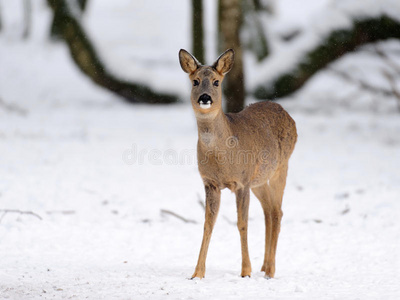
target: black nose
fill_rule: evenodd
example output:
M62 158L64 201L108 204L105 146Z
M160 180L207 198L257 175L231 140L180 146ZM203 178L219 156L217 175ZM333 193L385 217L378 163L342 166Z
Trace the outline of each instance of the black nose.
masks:
M212 101L211 96L210 96L207 94L202 94L199 98L198 102L201 103L199 102L207 103L208 101Z

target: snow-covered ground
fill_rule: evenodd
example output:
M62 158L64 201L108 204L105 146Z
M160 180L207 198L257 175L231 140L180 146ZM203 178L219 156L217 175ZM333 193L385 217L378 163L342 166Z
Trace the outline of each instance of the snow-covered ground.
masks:
M14 209L37 214L0 213L0 298L21 299L55 298L132 299L398 299L400 295L400 115L393 99L363 96L351 104L343 91L352 89L328 72L319 73L296 97L279 102L291 113L297 124L299 139L291 160L283 207L284 214L278 247L276 278L267 280L260 271L264 246L264 222L260 205L252 194L249 227L249 247L253 270L252 278L240 278L241 257L234 196L228 191L223 191L221 208L208 253L206 279L188 280L195 268L202 235L204 212L199 200L204 201L203 188L195 160L197 129L191 107L185 99L179 104L164 106L126 105L113 95L95 86L74 67L64 46L47 42L44 30L50 16L42 1L34 1L34 34L26 43L18 38L18 17L4 0L0 2L5 21L4 32L0 33L0 209ZM146 34L136 46L137 37L125 44L124 36L115 36L103 26L105 41L98 36L96 40L104 56L135 63L149 58L150 74L158 74L155 88L167 87L163 74L168 74L170 85L184 95L188 92L189 84L177 61L177 50L188 47L188 29L180 30L176 22L167 23L176 31L168 46L164 35L168 28L158 27L156 21L144 28L159 39L157 50L165 52L155 58L154 41ZM130 13L141 18L149 14L149 1L118 1L114 13L106 0L92 2L85 22L96 39L96 13L105 16L109 12L116 22ZM189 19L186 1L170 1L170 8L154 2L150 7L162 22L182 16L186 23ZM355 59L344 58L335 67L345 68L357 61L369 62L370 58L354 54ZM186 223L162 210L170 211L195 222ZM118 73L136 76L132 70L116 69ZM129 44L133 45L132 57L126 55ZM395 47L389 41L381 47ZM111 44L104 42L114 36ZM134 25L131 30L138 34Z

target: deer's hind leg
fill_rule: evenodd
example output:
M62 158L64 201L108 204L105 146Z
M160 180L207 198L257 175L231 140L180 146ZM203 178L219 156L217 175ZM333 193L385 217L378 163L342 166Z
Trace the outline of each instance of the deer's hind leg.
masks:
M275 271L275 258L278 238L280 230L280 225L283 214L281 208L284 189L286 184L287 168L287 163L280 166L270 180L270 181L261 186L251 189L261 203L264 212L266 228L265 254L264 261L261 271L264 271L266 276L270 277L274 277Z

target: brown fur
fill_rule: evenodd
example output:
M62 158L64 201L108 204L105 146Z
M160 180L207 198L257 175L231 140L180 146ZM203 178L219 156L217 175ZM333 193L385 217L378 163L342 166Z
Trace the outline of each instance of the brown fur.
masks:
M297 138L295 122L279 104L266 101L250 105L238 114L224 114L222 110L221 95L221 84L214 86L216 80L222 83L224 76L232 67L234 53L232 49L223 53L212 66L203 66L185 50L181 50L179 56L182 69L189 74L191 81L197 80L199 84L192 87L191 100L197 121L198 129L198 167L205 186L206 196L206 209L203 239L197 265L192 278L196 277L203 278L205 274L205 262L212 232L219 209L221 189L228 188L236 195L238 226L241 240L242 262L242 269L241 276L251 276L251 267L247 243L247 230L250 188L260 201L264 212L266 229L265 240L265 254L262 269L268 277L273 277L275 272L275 256L282 215L281 207L288 167L288 161L293 151ZM210 108L202 108L198 101L202 94L208 94L213 102Z

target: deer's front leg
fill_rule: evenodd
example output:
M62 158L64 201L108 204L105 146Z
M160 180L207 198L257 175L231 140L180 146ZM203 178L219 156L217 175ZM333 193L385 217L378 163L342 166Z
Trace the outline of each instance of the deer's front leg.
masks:
M213 228L218 214L220 203L220 189L212 184L205 184L206 197L205 220L203 238L197 265L194 273L191 278L199 277L197 278L203 278L205 275L205 265L207 253L212 233Z
M241 241L242 263L242 268L241 275L242 277L251 276L251 264L249 256L248 247L247 237L248 221L249 201L250 197L249 192L249 187L244 187L236 190L236 199L238 219L237 225L239 230Z

